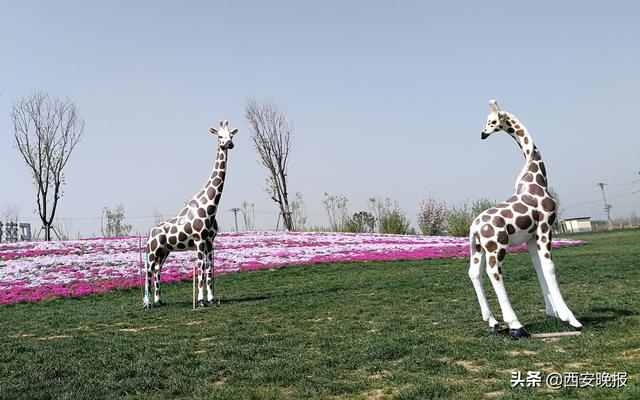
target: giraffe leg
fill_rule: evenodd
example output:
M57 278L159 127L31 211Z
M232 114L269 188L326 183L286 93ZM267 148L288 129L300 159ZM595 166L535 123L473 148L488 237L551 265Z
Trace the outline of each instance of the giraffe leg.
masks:
M207 299L208 303L213 304L219 304L219 300L215 299L214 295L215 293L215 279L214 274L215 270L214 265L214 260L213 256L214 254L212 245L207 244L207 250L205 254L208 265L207 268Z
M207 305L204 300L204 287L205 279L204 279L206 264L205 258L206 254L203 243L198 245L197 255L198 255L197 267L198 281L197 285L198 289L197 304L200 307L204 307Z
M575 330L581 330L582 325L575 317L564 301L557 282L555 270L555 266L551 258L551 240L550 235L547 234L539 235L538 243L540 246L540 250L538 250L538 255L541 262L541 268L548 287L549 295L556 312L559 319L570 324Z
M548 287L543 273L540 259L537 247L536 240L532 239L532 240L527 241L527 244L531 259L536 271L541 288L542 294L544 299L545 307L546 314L553 317L557 317L556 311L552 301L550 297Z
M501 308L503 319L509 327L509 334L513 339L517 339L530 336L529 332L522 325L519 321L511 305L507 295L501 270L503 262L499 260L498 251L485 253L488 258L486 269L486 272L491 282L498 299Z
M481 310L483 320L488 323L489 331L497 331L499 328L499 324L491 311L482 286L482 276L481 269L486 263L485 255L482 251L478 251L474 248L475 246L474 240L472 238L472 248L469 271L468 273L475 289Z
M160 305L160 269L161 271L160 265L157 265L157 267L154 272L154 286L155 290L154 297L154 302L156 305Z
M147 309L151 308L151 300L150 291L152 284L152 271L155 265L155 262L147 262L146 265L145 278L145 282L143 302L143 309Z

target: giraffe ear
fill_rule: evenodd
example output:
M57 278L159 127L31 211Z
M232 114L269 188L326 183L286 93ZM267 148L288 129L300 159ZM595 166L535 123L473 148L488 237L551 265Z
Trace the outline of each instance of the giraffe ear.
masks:
M500 111L500 109L497 104L496 100L491 99L489 102L489 107L491 112L495 112L496 113Z
M238 130L236 127L235 129L233 129L230 133L232 136L236 134L237 134Z
M212 128L214 127L210 128L210 132L213 134L217 135L218 131L214 128Z

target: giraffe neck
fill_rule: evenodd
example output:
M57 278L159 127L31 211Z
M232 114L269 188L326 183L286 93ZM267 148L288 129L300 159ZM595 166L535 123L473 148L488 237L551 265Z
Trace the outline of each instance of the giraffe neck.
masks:
M220 178L222 182L219 188L220 193L222 190L222 186L224 182L226 171L227 154L227 150L220 147L218 149L216 161L211 175L209 179L212 182L216 177Z
M507 133L515 139L521 149L522 152L525 159L525 163L516 181L516 189L522 183L523 179L527 180L526 176L528 172L539 169L544 179L545 185L546 188L546 172L540 152L534 144L533 140L525 126L513 115L509 114L509 119L507 122Z
M216 214L218 204L219 204L226 174L227 150L219 147L214 168L208 180L201 191L194 197L194 205L200 204L202 206L206 206L207 215L211 216Z

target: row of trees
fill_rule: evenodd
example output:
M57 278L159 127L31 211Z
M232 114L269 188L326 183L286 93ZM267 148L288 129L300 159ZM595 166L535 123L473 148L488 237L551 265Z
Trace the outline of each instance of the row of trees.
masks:
M348 201L344 195L332 195L325 192L323 202L329 221L329 229L333 231L358 232L373 232L377 230L378 232L392 234L412 234L416 231L411 227L410 223L406 216L405 212L401 210L398 203L387 197L383 198L374 197L368 199L368 210L362 210L350 215Z
M65 182L63 171L71 154L84 134L84 123L74 102L52 97L45 93L37 92L16 102L11 115L14 127L14 139L16 146L30 170L37 190L37 210L43 226L45 240L51 240L51 231L55 233L54 220L59 201L63 194L62 187ZM245 117L250 127L250 136L261 163L268 171L265 190L277 205L279 213L278 228L282 219L282 227L287 230L308 230L306 209L301 194L297 193L290 199L288 183L288 171L294 128L284 112L271 100L264 101L250 100L245 107ZM377 232L393 234L410 234L415 233L405 213L396 202L388 198L369 198L368 209L350 214L347 199L341 195L332 195L325 193L323 201L329 220L329 229L336 231L359 232ZM419 231L426 235L442 235L465 236L473 218L482 211L496 203L486 199L478 199L470 205L465 203L448 208L446 204L433 196L421 202L417 218ZM124 223L124 208L121 204L113 210L104 208L101 229L104 236L119 236L129 234L131 226ZM240 209L245 230L253 230L255 218L254 204L245 202ZM156 211L154 215L157 223L162 222L162 215Z
M378 232L388 234L417 234L406 214L399 206L398 202L387 197L383 198L372 197L368 201L368 210L350 214L347 199L344 195L333 195L325 193L323 202L329 221L329 229L334 231L357 232ZM441 201L434 197L429 197L421 201L417 221L420 232L425 235L438 235L467 236L473 218L486 209L492 206L496 203L486 198L475 200L470 206L465 203L448 208L445 202Z

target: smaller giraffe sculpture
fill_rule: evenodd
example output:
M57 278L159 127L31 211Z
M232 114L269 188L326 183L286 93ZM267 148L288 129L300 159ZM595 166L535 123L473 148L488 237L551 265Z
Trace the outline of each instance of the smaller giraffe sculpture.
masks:
M564 301L556 279L555 267L551 255L552 225L556 218L556 204L548 190L546 171L541 155L524 125L510 113L500 110L495 100L489 101L490 113L481 135L482 140L499 131L503 131L515 139L522 151L525 158L525 164L516 181L516 192L505 201L481 213L472 224L470 231L470 240L471 254L469 274L478 298L483 320L488 323L490 331L497 331L501 328L491 311L483 290L481 268L485 268L497 296L504 320L509 328L509 335L514 339L531 336L525 327L519 322L507 296L501 269L509 245L515 246L526 242L534 266L536 270L545 303L546 313L567 323L578 331L582 327Z
M171 251L179 251L196 250L197 254L198 288L198 307L205 307L216 303L214 296L214 290L213 241L218 231L218 226L215 217L223 188L227 165L227 152L234 147L233 136L237 133L237 129L229 130L227 121L220 121L219 129L210 128L210 132L217 135L218 144L217 157L213 171L203 187L185 206L177 216L151 229L146 248L147 256L145 288L143 302L143 307L149 309L152 305L150 290L153 276L155 290L153 300L153 304L160 305L160 273L163 265ZM207 290L207 301L204 300L204 289L205 275Z

